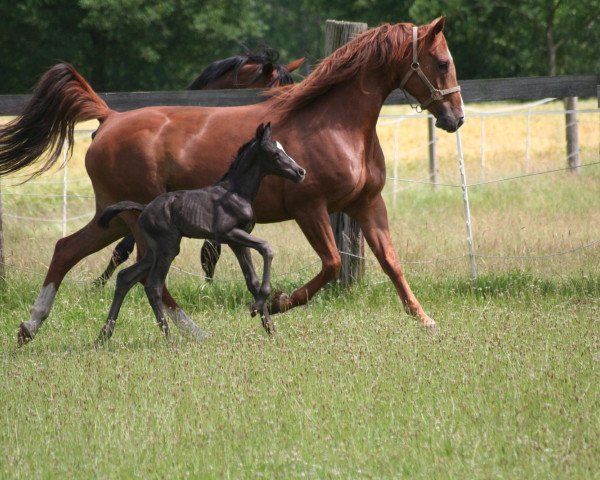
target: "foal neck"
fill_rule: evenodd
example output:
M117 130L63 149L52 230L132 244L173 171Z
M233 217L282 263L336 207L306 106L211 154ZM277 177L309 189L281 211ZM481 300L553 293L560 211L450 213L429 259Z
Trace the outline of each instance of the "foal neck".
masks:
M259 163L256 159L258 147L254 143L240 152L228 171L219 184L228 190L252 202L256 196L261 181L265 174Z

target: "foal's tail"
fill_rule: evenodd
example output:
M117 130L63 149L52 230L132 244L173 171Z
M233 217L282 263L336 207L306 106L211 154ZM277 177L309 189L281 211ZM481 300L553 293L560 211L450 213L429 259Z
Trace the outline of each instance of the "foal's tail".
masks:
M119 214L124 211L131 211L129 210L142 211L146 205L131 201L123 201L115 204L111 205L104 210L98 220L98 225L103 228L108 228L110 222L113 218Z
M11 173L38 162L43 163L28 176L28 180L46 171L56 163L66 140L69 146L69 154L72 153L74 125L78 122L97 118L101 123L111 111L105 102L95 93L87 82L70 64L62 63L54 66L43 75L34 88L32 97L21 115L0 128L0 176Z

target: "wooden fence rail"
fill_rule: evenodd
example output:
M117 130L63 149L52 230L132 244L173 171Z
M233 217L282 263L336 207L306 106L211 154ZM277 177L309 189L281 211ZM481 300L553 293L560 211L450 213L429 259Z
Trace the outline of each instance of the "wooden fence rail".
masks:
M460 81L464 103L473 103L493 101L526 101L547 98L588 97L598 97L600 103L600 75L566 75L568 76L508 78L479 80L466 80ZM229 106L254 104L268 99L259 89L242 90L165 91L145 92L118 92L101 94L111 108L118 111L124 111L147 106L165 105L212 106ZM0 115L18 115L31 95L0 95ZM403 93L396 89L386 100L385 105L396 105L408 103Z

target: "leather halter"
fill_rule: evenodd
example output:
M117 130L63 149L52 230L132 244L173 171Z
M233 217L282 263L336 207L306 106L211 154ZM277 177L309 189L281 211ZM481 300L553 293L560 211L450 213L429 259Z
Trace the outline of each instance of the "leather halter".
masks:
M444 96L454 92L458 92L462 89L459 85L445 89L436 89L422 70L418 61L417 52L417 28L415 25L412 29L412 62L409 70L404 77L398 88L406 92L404 87L407 82L413 73L417 73L425 85L429 88L431 95L426 101L414 108L420 111L424 110L431 102L442 100Z

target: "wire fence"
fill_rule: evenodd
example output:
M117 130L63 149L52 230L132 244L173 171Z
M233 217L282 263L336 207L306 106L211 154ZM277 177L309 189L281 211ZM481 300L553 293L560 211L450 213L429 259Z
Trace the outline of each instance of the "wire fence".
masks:
M388 180L387 194L394 205L399 194L408 188L422 187L462 189L464 201L464 220L467 231L466 253L458 255L437 256L430 258L403 260L404 265L431 265L469 260L471 279L476 277L476 262L488 260L511 261L521 259L535 259L540 260L578 254L585 250L596 249L600 243L600 238L550 252L531 252L525 255L481 254L475 251L468 199L468 189L556 174L570 170L569 166L536 169L533 161L532 148L535 142L533 120L541 116L551 115L565 117L565 109L538 110L554 101L554 99L546 99L536 102L491 110L482 110L471 107L465 107L469 122L479 120L479 152L474 152L476 139L469 138L469 161L465 163L463 158L461 138L459 134L454 152L454 172L447 167L445 179L460 177L455 180L432 181L430 175L424 171L415 178L402 177L399 173L404 159L413 156L422 158L427 156L432 140L418 141L408 145L400 134L400 128L414 121L422 122L426 116L412 112L407 114L385 114L380 117L378 128L392 128L392 140L386 156L392 159ZM95 211L88 208L95 196L91 193L73 193L73 189L89 189L89 181L84 178L71 178L64 148L62 175L60 179L38 179L27 183L27 191L21 186L10 185L3 181L0 190L4 208L3 217L9 221L52 224L60 224L64 237L74 224L93 217ZM492 119L521 116L525 121L520 172L487 179L490 159L490 148L487 128ZM60 198L62 205L62 215L53 216L29 214L12 210L12 202L5 202L11 198L55 202ZM287 271L273 277L285 278L301 275L318 267L320 263L317 259L302 267ZM600 166L600 154L598 150L600 135L596 130L596 153L584 157L588 160L579 166L583 169L592 169ZM205 277L176 263L173 268L183 274L200 278ZM600 109L587 109L576 110L577 115L599 116ZM76 139L88 138L93 130L77 130ZM217 282L240 282L238 276L230 278L216 277ZM470 183L466 182L466 174L479 174L479 179ZM564 123L560 132L541 132L541 135L564 135ZM38 193L39 188L54 190L61 189L60 193ZM372 264L376 262L373 258L360 257ZM561 155L564 166L568 164L566 155ZM341 255L355 256L342 250ZM513 144L517 139L508 139ZM13 262L7 259L8 267ZM460 166L456 170L456 159Z

